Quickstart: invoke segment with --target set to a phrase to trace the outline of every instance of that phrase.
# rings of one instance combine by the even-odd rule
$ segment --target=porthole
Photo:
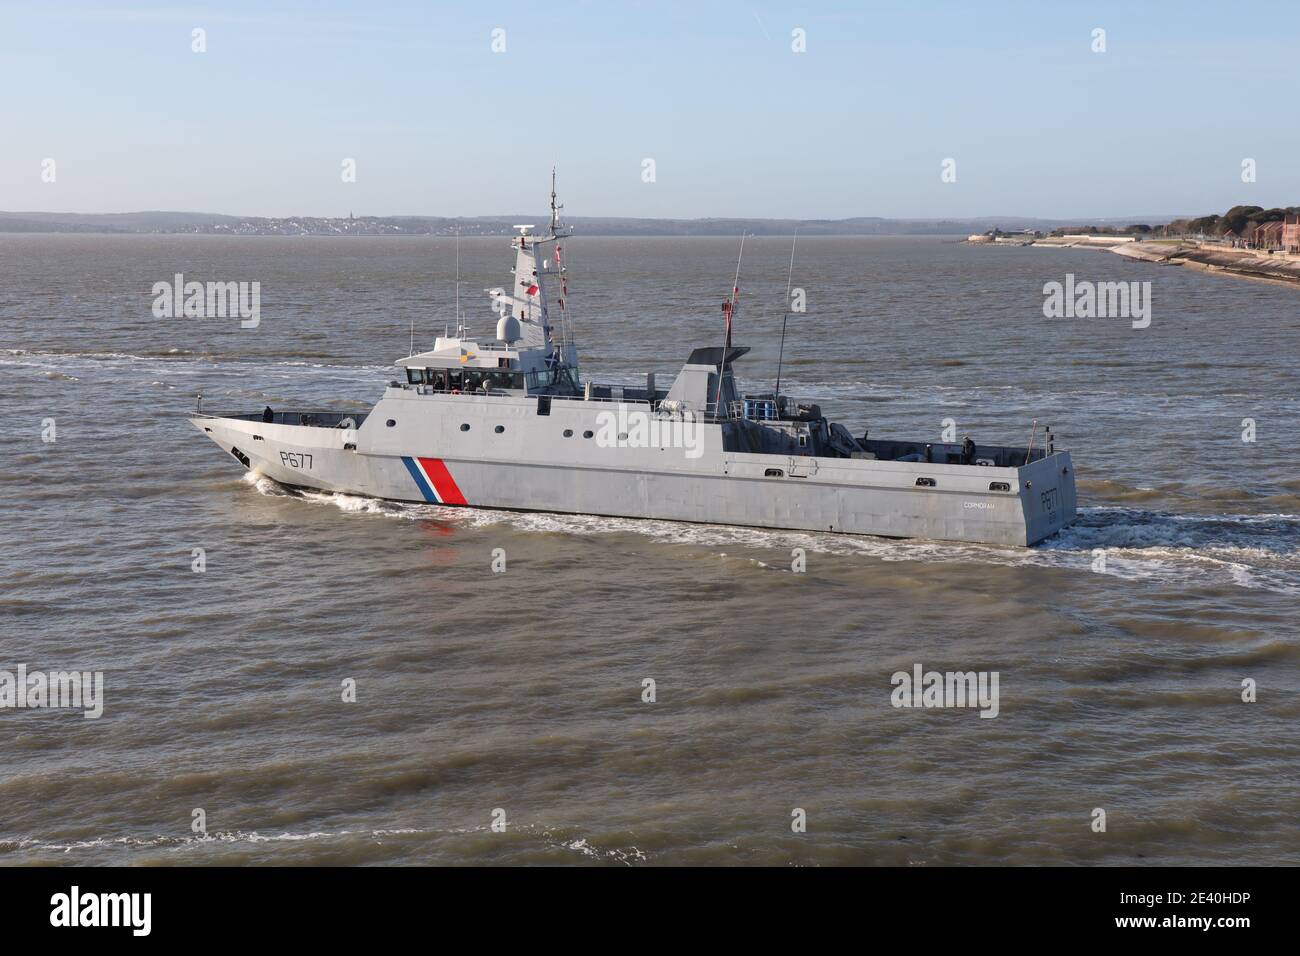
[[[1006,492],[1010,491],[1010,485],[1006,482],[998,482],[997,481],[989,483],[989,491],[997,491]]]
[[[497,425],[494,429],[495,433],[499,434],[503,433],[505,429],[503,425]]]
[[[470,426],[467,422],[460,425],[460,430],[463,432],[467,432],[470,430]]]
[[[396,425],[396,421],[393,419],[388,419],[386,422],[387,427],[393,427]]]
[[[624,432],[620,432],[617,437],[620,442],[628,440],[628,433]]]
[[[777,468],[769,468],[765,470],[765,477],[784,477],[784,470]]]
[[[566,429],[562,432],[564,437],[569,438],[573,436],[573,429]]]
[[[936,485],[935,479],[927,477],[918,477],[915,482],[916,487],[935,487]]]
[[[591,430],[587,430],[583,432],[583,437],[587,439],[591,439],[594,434]]]

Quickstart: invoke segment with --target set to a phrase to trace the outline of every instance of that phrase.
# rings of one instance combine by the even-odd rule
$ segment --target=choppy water
[[[1032,550],[393,504],[339,496],[297,495],[247,475],[184,421],[200,390],[209,409],[315,402],[362,408],[378,397],[414,321],[422,345],[451,320],[452,246],[448,240],[0,236],[0,408],[6,459],[0,473],[0,668],[104,670],[106,714],[0,709],[0,863],[1111,863],[1298,862],[1300,473],[1296,466],[1298,290],[1140,263],[1093,251],[972,247],[934,238],[801,240],[794,284],[808,290],[809,313],[792,320],[783,387],[876,437],[936,437],[946,416],[987,442],[1024,442],[1035,417],[1073,452],[1084,507],[1077,527]],[[575,239],[567,256],[587,373],[614,382],[674,373],[693,344],[717,344],[720,300],[734,268],[734,241]],[[783,239],[747,243],[738,342],[756,347],[738,371],[750,386],[771,387],[789,247]],[[1072,271],[1079,279],[1151,281],[1153,326],[1134,331],[1125,320],[1044,320],[1041,285]],[[190,278],[262,282],[262,323],[152,318],[150,286],[179,272]],[[928,670],[998,670],[1001,714],[892,708],[890,674],[919,662]],[[507,280],[505,240],[465,240],[460,251],[472,329],[491,331],[478,291]],[[489,573],[493,548],[506,549],[508,572]],[[794,547],[808,550],[807,573],[789,571]],[[193,809],[206,811],[207,838],[190,831]],[[1257,681],[1258,702],[1241,703],[1242,679]],[[343,679],[356,679],[358,703],[340,701]],[[207,572],[191,571],[191,548],[206,549]],[[1107,833],[1091,832],[1093,808],[1107,810]],[[807,811],[807,833],[791,832],[792,809]],[[1242,443],[1242,418],[1256,419],[1257,441]],[[656,680],[657,702],[642,703],[642,679]],[[494,808],[506,811],[506,833],[491,830]]]

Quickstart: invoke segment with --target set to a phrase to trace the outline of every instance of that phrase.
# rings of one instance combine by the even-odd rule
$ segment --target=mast
[[[567,356],[568,332],[564,304],[564,300],[567,294],[563,289],[563,276],[560,256],[562,251],[558,241],[558,229],[559,207],[557,203],[556,180],[556,167],[553,163],[552,172],[552,181],[550,195],[550,217],[549,238],[556,240],[556,247],[554,255],[556,271],[560,273],[561,295],[557,298],[560,306],[559,327],[560,336],[559,351],[562,356]]]
[[[792,275],[795,253],[795,247],[797,243],[797,226],[792,241],[792,248],[788,274],[786,295],[783,313],[782,327],[774,396],[774,400],[779,403],[780,393],[780,384],[785,336],[790,304],[790,293],[792,285]]]
[[[730,297],[727,303],[724,303],[725,325],[724,341],[721,359],[719,365],[718,384],[715,396],[715,416],[720,412],[721,394],[727,356],[728,351],[731,346],[732,330],[732,324],[738,293],[738,279],[746,234],[742,231],[740,249]]]
[[[559,286],[559,294],[556,298],[560,311],[559,321],[560,335],[560,352],[565,361],[569,361],[571,350],[577,345],[571,317],[568,311],[568,298],[567,277],[562,258],[563,248],[559,241],[568,235],[560,224],[560,212],[563,208],[563,204],[557,204],[556,177],[556,166],[552,166],[552,185],[550,197],[550,209],[551,213],[550,236],[556,241],[553,255],[555,270]]]
[[[520,233],[510,242],[515,254],[513,275],[508,287],[488,290],[493,306],[499,315],[512,315],[520,324],[519,351],[543,355],[546,367],[577,367],[575,338],[567,308],[567,279],[563,268],[562,243],[572,231],[560,221],[562,206],[557,199],[555,172],[553,168],[549,224],[517,224],[514,228]]]
[[[552,173],[552,187],[550,195],[550,204],[551,216],[550,233],[552,237],[556,237],[558,224],[558,213],[559,207],[556,201],[557,197],[556,188],[556,168],[553,164]]]

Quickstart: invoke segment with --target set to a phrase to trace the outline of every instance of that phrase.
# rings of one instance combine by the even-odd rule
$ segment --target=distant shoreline
[[[514,236],[516,223],[548,223],[549,215],[523,215],[475,217],[406,216],[376,217],[241,217],[199,213],[142,212],[115,214],[0,212],[0,234],[31,233],[278,236],[373,236],[377,235],[480,236]],[[580,236],[702,236],[735,237],[743,233],[758,236],[789,236],[797,230],[800,236],[964,236],[977,231],[1009,229],[1045,232],[1068,225],[1108,226],[1117,220],[1056,220],[1017,216],[986,217],[917,219],[877,217],[848,217],[841,219],[784,219],[759,217],[686,219],[625,217],[567,217],[564,222]]]
[[[349,235],[295,234],[248,234],[176,232],[70,231],[9,231],[0,226],[0,236],[131,238],[290,239],[348,240],[363,239],[454,239],[456,234],[436,233],[364,234]],[[829,233],[806,235],[800,230],[799,240],[864,238],[879,239],[932,239],[958,243],[965,240],[965,234],[957,231],[937,233]],[[661,233],[596,233],[575,231],[571,237],[577,239],[739,239],[740,231],[729,233],[669,234]],[[460,240],[491,239],[495,240],[508,239],[515,234],[499,233],[460,234]],[[760,233],[746,232],[748,239],[791,239],[791,233]]]

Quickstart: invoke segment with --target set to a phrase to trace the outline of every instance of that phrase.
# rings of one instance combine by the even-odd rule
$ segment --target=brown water
[[[1017,549],[392,504],[338,496],[298,495],[246,476],[183,419],[200,390],[208,407],[373,403],[408,345],[410,320],[423,347],[451,320],[452,248],[449,240],[0,236],[0,407],[6,457],[0,476],[0,669],[104,671],[105,716],[93,721],[74,711],[0,710],[0,863],[1124,863],[1299,862],[1300,480],[1296,467],[1298,290],[1139,263],[1092,251],[972,247],[937,238],[801,240],[794,282],[808,291],[809,313],[792,319],[783,388],[874,437],[936,438],[947,416],[979,441],[1024,443],[1036,417],[1074,454],[1083,506],[1078,525],[1039,548]],[[692,346],[716,343],[737,244],[725,240],[572,239],[566,256],[587,375],[612,382],[672,376]],[[750,388],[771,388],[789,244],[781,239],[747,242],[737,343],[756,346],[737,371]],[[1042,285],[1070,271],[1079,279],[1151,281],[1154,309],[1146,331],[1119,319],[1045,320]],[[152,318],[150,286],[179,272],[189,279],[260,280],[263,322]],[[1000,714],[891,707],[892,673],[924,669],[998,671]],[[493,328],[478,290],[505,283],[510,259],[504,240],[462,241],[463,296],[474,332]],[[791,573],[792,548],[807,550],[807,573]],[[207,837],[191,832],[193,809],[206,811]],[[506,550],[507,573],[490,573],[494,548]],[[1258,682],[1258,702],[1241,702],[1244,678]],[[1242,443],[1242,418],[1256,419],[1257,441]],[[341,702],[343,679],[357,681],[357,703]],[[807,833],[791,832],[793,809],[807,811]],[[54,417],[58,441],[41,442],[42,420]],[[206,549],[206,573],[191,572],[194,547]],[[1096,807],[1107,811],[1106,833],[1090,829]],[[656,681],[656,702],[641,701],[643,679]]]

